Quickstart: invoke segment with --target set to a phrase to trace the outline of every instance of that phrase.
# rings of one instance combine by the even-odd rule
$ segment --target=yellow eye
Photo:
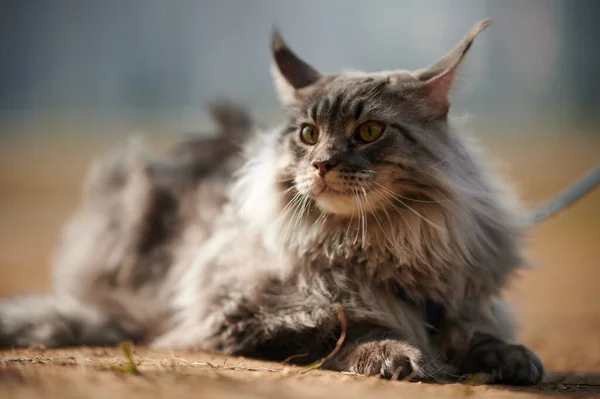
[[[315,145],[318,141],[319,136],[319,132],[317,128],[316,127],[312,125],[306,124],[301,129],[301,138],[304,143],[311,145]]]
[[[383,131],[383,125],[377,122],[372,121],[362,124],[358,129],[358,133],[359,139],[365,142],[372,142],[379,138]]]

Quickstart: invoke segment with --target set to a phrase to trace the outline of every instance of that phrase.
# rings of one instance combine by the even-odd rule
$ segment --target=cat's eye
[[[301,127],[300,136],[303,142],[310,145],[314,145],[318,142],[319,134],[318,128],[314,126],[309,124],[306,124]]]
[[[378,139],[383,133],[384,127],[381,123],[373,121],[369,121],[359,126],[357,134],[359,140],[367,143],[372,142]]]

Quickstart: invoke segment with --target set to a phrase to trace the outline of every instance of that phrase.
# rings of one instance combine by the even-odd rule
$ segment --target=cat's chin
[[[326,190],[319,194],[314,200],[317,206],[324,212],[337,215],[350,217],[354,215],[357,215],[360,210],[355,198],[350,195],[345,195]]]

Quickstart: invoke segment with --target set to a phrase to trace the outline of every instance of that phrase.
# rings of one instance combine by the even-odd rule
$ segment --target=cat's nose
[[[325,177],[326,173],[338,164],[334,161],[330,159],[331,160],[321,161],[316,161],[316,160],[312,162],[312,166],[317,170],[320,177]]]

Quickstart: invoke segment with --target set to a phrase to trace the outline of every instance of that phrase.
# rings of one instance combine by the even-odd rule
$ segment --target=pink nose
[[[314,161],[311,163],[313,167],[317,170],[319,175],[323,178],[329,170],[330,171],[336,164],[328,160],[329,161]]]

